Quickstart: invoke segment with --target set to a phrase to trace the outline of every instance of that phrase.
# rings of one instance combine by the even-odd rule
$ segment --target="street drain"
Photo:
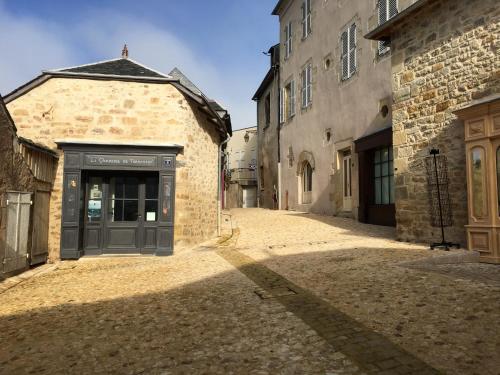
[[[262,299],[267,299],[279,297],[292,295],[296,295],[298,293],[292,289],[288,287],[277,287],[275,288],[271,288],[266,290],[264,289],[258,289],[253,292]]]

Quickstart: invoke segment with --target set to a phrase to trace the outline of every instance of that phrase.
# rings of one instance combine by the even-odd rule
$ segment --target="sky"
[[[130,58],[165,73],[178,66],[208,97],[218,100],[231,113],[233,130],[256,125],[256,105],[251,99],[269,68],[269,58],[262,53],[278,40],[278,19],[270,13],[278,0],[0,0],[0,93],[4,95],[38,75],[42,70],[59,68],[90,63],[120,57],[124,42],[128,45]]]

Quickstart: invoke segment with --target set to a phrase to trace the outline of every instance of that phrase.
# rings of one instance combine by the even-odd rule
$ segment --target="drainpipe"
[[[282,203],[281,193],[282,189],[281,172],[281,141],[280,132],[281,128],[280,115],[281,108],[280,103],[281,90],[280,79],[280,66],[278,62],[274,67],[274,78],[277,79],[278,85],[277,84],[278,90],[278,116],[277,121],[278,119],[277,132],[277,154],[278,152],[277,158],[278,164],[277,162],[278,174],[278,190],[277,194],[278,198],[278,210],[282,209]]]
[[[229,135],[228,138],[222,142],[219,146],[218,151],[218,178],[217,211],[217,235],[220,236],[221,234],[221,207],[222,189],[224,188],[222,185],[222,167],[221,163],[222,155],[222,148],[230,139]]]

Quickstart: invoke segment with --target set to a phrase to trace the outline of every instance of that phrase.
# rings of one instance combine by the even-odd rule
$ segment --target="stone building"
[[[257,103],[257,123],[258,141],[257,153],[258,171],[258,205],[263,208],[274,209],[278,209],[279,164],[280,166],[279,148],[279,59],[280,44],[277,44],[270,48],[268,52],[270,59],[270,66],[265,77],[259,86],[252,99]]]
[[[390,77],[390,49],[380,43],[363,39],[369,24],[391,18],[398,12],[397,3],[391,0],[380,1],[316,0],[279,0],[272,14],[279,16],[280,28],[280,121],[281,125],[280,138],[281,179],[280,194],[281,208],[357,218],[361,221],[375,224],[394,225],[394,189],[392,155],[392,91]]]
[[[227,162],[225,180],[225,207],[230,208],[244,208],[257,207],[257,127],[249,127],[248,128],[240,129],[233,131],[232,137],[227,144],[226,151],[226,158]]]
[[[220,162],[220,145],[231,133],[230,117],[227,113],[214,110],[208,98],[175,75],[179,73],[177,69],[170,75],[160,73],[128,58],[126,47],[121,58],[74,67],[47,71],[6,96],[6,103],[18,127],[19,134],[56,151],[60,156],[50,204],[50,258],[78,258],[82,255],[112,253],[171,254],[175,245],[194,245],[217,234]]]
[[[49,208],[48,204],[57,161],[57,154],[52,151],[25,138],[18,137],[16,126],[0,95],[0,242],[0,277],[22,271],[31,265],[46,262],[48,250],[48,226]]]
[[[367,38],[389,42],[392,53],[393,129],[397,234],[399,239],[414,241],[430,241],[440,237],[439,230],[430,226],[430,222],[424,159],[429,153],[429,148],[437,148],[448,160],[449,191],[454,223],[447,231],[449,240],[465,245],[468,212],[466,182],[466,156],[464,124],[453,112],[500,92],[500,6],[497,0],[413,0],[406,9],[395,17],[368,33]]]

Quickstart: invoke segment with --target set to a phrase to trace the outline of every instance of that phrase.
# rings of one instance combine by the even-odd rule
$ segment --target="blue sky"
[[[234,129],[256,125],[255,104],[251,98],[269,67],[269,58],[261,53],[278,41],[278,19],[270,15],[276,0],[56,0],[0,0],[0,93],[5,94],[39,74],[41,70],[82,64],[119,57],[124,42],[128,44],[131,58],[167,74],[175,65],[180,69],[209,96],[219,101],[231,111]]]

